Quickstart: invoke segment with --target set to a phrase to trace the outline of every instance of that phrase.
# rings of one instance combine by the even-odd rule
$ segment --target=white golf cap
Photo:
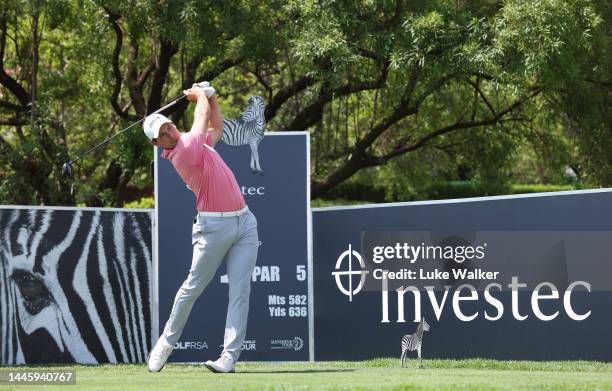
[[[172,123],[172,121],[168,118],[163,115],[159,114],[151,114],[145,118],[143,125],[144,132],[147,137],[151,140],[158,137],[161,126],[166,123]]]

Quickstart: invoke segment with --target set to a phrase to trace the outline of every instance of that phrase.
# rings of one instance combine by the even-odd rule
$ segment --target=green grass
[[[356,205],[371,204],[375,204],[377,201],[353,200],[343,198],[327,199],[322,199],[318,198],[316,199],[312,199],[310,205],[312,208],[325,207],[337,206]]]
[[[399,368],[399,359],[377,359],[360,362],[272,363],[238,363],[235,374],[212,374],[201,365],[167,365],[161,373],[148,373],[144,365],[122,365],[76,366],[77,386],[36,386],[22,385],[11,388],[15,390],[48,389],[57,390],[201,390],[456,390],[612,390],[612,363],[585,361],[542,362],[522,361],[500,361],[479,359],[461,360],[424,360],[424,369],[415,369],[415,359],[410,359],[408,368]],[[21,370],[31,368],[39,371],[45,366],[15,367]],[[50,367],[55,371],[61,367]]]

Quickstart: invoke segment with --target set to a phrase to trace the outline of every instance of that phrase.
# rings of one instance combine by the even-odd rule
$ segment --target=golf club
[[[69,178],[72,178],[72,164],[76,162],[84,157],[90,153],[103,146],[110,142],[111,140],[143,122],[146,116],[141,119],[133,123],[119,132],[109,137],[101,142],[80,155],[74,159],[64,163],[62,167],[62,175]],[[152,113],[148,114],[149,115],[159,113],[172,106],[187,98],[183,95],[178,98],[162,107]],[[209,82],[203,81],[205,82],[194,83],[199,87],[204,88],[209,86]]]

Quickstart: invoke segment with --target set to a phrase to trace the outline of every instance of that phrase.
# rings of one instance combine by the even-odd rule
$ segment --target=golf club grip
[[[184,99],[186,99],[186,95],[181,95],[180,97],[171,102],[152,113],[150,114],[157,114],[174,105],[178,103]],[[193,83],[199,86],[197,87],[203,88],[205,87],[209,84],[205,82],[201,82],[197,83]]]

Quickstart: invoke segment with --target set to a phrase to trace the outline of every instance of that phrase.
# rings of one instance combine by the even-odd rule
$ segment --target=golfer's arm
[[[211,114],[210,106],[208,100],[204,94],[198,97],[194,113],[194,120],[190,132],[198,132],[205,133],[207,129],[207,126],[210,120]]]
[[[208,127],[209,132],[211,132],[213,146],[219,141],[220,141],[223,135],[223,118],[220,111],[216,97],[214,95],[209,98],[209,104],[211,113],[210,120]]]

